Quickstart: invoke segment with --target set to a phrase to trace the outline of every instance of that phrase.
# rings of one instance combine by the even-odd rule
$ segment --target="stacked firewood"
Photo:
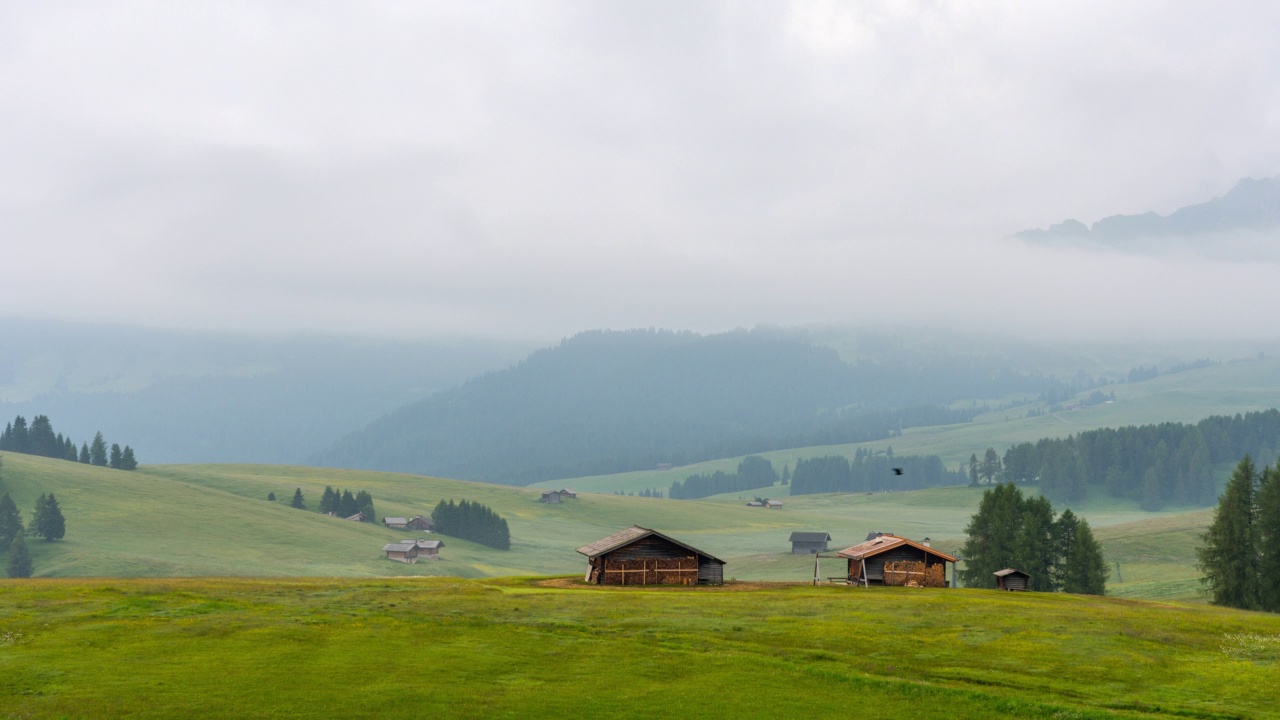
[[[888,586],[931,587],[945,587],[945,572],[944,565],[940,564],[928,566],[922,561],[899,561],[897,562],[886,562],[884,566],[884,584]]]

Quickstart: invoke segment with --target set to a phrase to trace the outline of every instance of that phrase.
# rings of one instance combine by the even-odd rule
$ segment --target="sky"
[[[1063,220],[1174,209],[1224,194],[1241,178],[1280,176],[1280,5],[1267,2],[610,2],[121,2],[0,2],[0,257],[7,316],[257,332],[324,332],[395,336],[557,337],[592,328],[660,327],[712,331],[762,324],[900,324],[1066,337],[1280,334],[1280,319],[1257,311],[1274,305],[1280,263],[1229,261],[1174,251],[1153,257],[1077,248],[1029,247],[1008,235]]]

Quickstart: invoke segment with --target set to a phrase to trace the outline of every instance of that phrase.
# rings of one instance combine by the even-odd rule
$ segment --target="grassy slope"
[[[0,706],[10,718],[309,717],[735,717],[1088,718],[1113,717],[1276,717],[1280,617],[1215,608],[1060,595],[998,593],[993,591],[734,586],[696,589],[554,587],[534,580],[150,580],[0,581]]]
[[[1030,418],[1024,417],[1027,408],[990,412],[966,424],[907,429],[901,437],[866,443],[812,447],[760,453],[780,468],[802,458],[836,454],[852,455],[859,446],[882,452],[890,445],[896,454],[938,454],[950,468],[991,446],[1002,452],[1011,444],[1048,437],[1058,437],[1093,429],[1163,422],[1195,422],[1212,415],[1231,414],[1280,407],[1280,357],[1222,365],[1163,376],[1146,382],[1114,385],[1104,389],[1116,392],[1116,402],[1078,410]],[[735,470],[741,457],[706,462],[662,471],[645,471],[551,481],[533,485],[546,488],[566,486],[592,492],[636,491],[647,488],[667,490],[673,481],[682,480],[690,474]],[[775,488],[771,494],[779,495],[785,488]]]
[[[812,557],[789,555],[788,535],[795,530],[825,530],[833,535],[833,548],[855,544],[871,529],[933,539],[939,548],[955,551],[983,491],[964,487],[869,495],[825,495],[790,498],[782,510],[747,508],[738,500],[690,502],[588,494],[558,506],[540,504],[535,490],[396,474],[279,466],[159,466],[128,473],[5,452],[3,482],[27,517],[38,493],[54,491],[68,519],[68,535],[62,542],[31,542],[38,576],[219,576],[223,575],[364,576],[447,575],[464,577],[581,572],[584,563],[575,548],[634,523],[664,530],[728,561],[728,576],[740,579],[798,581],[813,577]],[[414,535],[367,524],[352,523],[264,501],[268,491],[287,499],[298,486],[313,505],[326,485],[371,491],[379,514],[406,515],[429,513],[438,500],[452,498],[482,502],[509,519],[514,548],[506,553],[448,537],[441,561],[405,565],[386,561],[379,550],[384,543]],[[1115,590],[1130,595],[1188,599],[1196,597],[1192,553],[1195,532],[1207,523],[1207,514],[1142,513],[1131,502],[1098,499],[1076,510],[1097,527],[1109,556],[1120,563],[1124,581]],[[823,576],[840,574],[839,563],[830,559],[822,569]]]

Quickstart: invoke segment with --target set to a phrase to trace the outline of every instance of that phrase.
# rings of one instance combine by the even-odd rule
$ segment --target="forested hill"
[[[775,449],[886,438],[903,427],[967,421],[976,411],[955,411],[939,406],[963,398],[1042,393],[1059,385],[1056,380],[1017,373],[969,358],[935,358],[917,363],[844,363],[834,351],[783,332],[743,331],[708,336],[664,331],[587,332],[535,353],[509,370],[490,373],[385,416],[311,459],[328,466],[403,471],[512,484],[651,468],[660,463],[682,464]]]

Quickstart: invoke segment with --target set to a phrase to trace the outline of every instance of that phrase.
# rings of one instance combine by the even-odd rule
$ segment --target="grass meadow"
[[[1275,717],[1280,714],[1280,617],[1204,606],[1076,596],[970,590],[875,589],[739,584],[716,588],[599,588],[580,585],[572,579],[99,579],[0,581],[0,718],[357,717],[535,718],[540,717],[838,717],[983,718],[1013,716],[1048,718]]]
[[[537,490],[396,474],[282,466],[191,465],[149,467],[130,473],[5,452],[0,476],[27,518],[39,492],[55,492],[68,522],[67,537],[57,542],[31,541],[37,577],[310,576],[384,577],[445,576],[473,578],[581,573],[585,563],[574,549],[634,523],[662,530],[728,561],[726,576],[742,580],[795,582],[813,578],[813,557],[791,556],[787,538],[795,529],[831,532],[833,550],[860,542],[871,531],[891,532],[919,539],[929,536],[939,548],[955,552],[983,491],[965,486],[909,492],[790,497],[781,510],[750,509],[737,499],[678,501],[585,493],[558,506],[539,503]],[[1209,522],[1209,511],[1145,513],[1129,502],[1105,498],[1075,508],[1093,524],[1113,567],[1111,592],[1124,596],[1190,600],[1199,599],[1194,553],[1197,536]],[[465,499],[486,503],[510,521],[513,549],[502,551],[446,537],[440,560],[406,565],[385,560],[381,546],[413,534],[292,509],[284,502],[298,486],[313,505],[326,485],[371,492],[380,515],[429,514],[439,499]],[[839,575],[839,562],[827,559],[821,575]],[[269,491],[283,500],[266,501]]]

